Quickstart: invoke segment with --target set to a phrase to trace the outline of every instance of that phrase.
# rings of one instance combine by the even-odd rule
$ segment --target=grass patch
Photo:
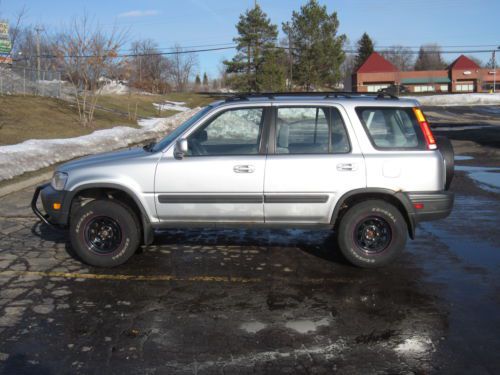
[[[120,125],[138,127],[136,121],[129,119],[129,111],[134,115],[137,107],[137,117],[167,117],[179,113],[175,111],[165,111],[159,112],[152,104],[167,101],[180,101],[185,102],[187,106],[192,108],[206,105],[217,99],[211,96],[192,93],[173,93],[166,95],[147,95],[134,93],[130,95],[104,95],[99,97],[98,106],[108,110],[96,108],[93,127],[82,127],[79,123],[76,105],[59,99],[45,97],[16,95],[0,96],[0,145],[6,145],[19,143],[29,139],[42,139],[69,138],[89,134],[96,130],[110,128]]]
[[[119,114],[96,109],[93,127],[84,127],[80,125],[76,106],[68,102],[59,99],[46,97],[11,95],[13,96],[0,96],[0,145],[6,145],[19,143],[29,139],[40,139],[69,138],[89,134],[96,130],[110,128],[119,125],[125,125],[133,127],[138,127],[136,123]]]
[[[104,95],[99,98],[98,105],[118,111],[127,116],[130,114],[134,117],[137,107],[137,117],[141,118],[150,117],[167,117],[175,114],[179,112],[166,110],[160,112],[153,104],[168,101],[185,102],[188,107],[193,108],[206,105],[217,99],[208,95],[202,95],[194,93],[172,93],[164,95],[148,95],[133,93],[128,95]]]

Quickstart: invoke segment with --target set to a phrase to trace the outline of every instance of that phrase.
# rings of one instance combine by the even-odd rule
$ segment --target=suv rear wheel
[[[87,264],[102,267],[112,267],[120,265],[127,261],[136,251],[140,243],[140,227],[136,215],[125,205],[115,200],[95,200],[80,208],[71,219],[70,228],[70,238],[72,247],[78,256]]]
[[[385,265],[393,260],[405,247],[407,235],[407,225],[405,220],[399,210],[391,204],[381,200],[367,200],[351,207],[342,218],[337,231],[337,243],[340,250],[347,260],[354,265],[365,268],[374,268]]]

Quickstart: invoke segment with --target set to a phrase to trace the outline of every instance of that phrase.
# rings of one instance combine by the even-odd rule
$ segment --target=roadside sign
[[[12,47],[9,34],[9,26],[7,22],[0,22],[0,54],[10,54]]]

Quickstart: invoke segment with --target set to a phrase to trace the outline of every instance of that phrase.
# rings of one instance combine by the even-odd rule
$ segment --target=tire
[[[446,172],[445,190],[449,190],[452,181],[454,176],[454,150],[452,145],[450,141],[447,137],[441,136],[436,137],[436,141],[438,148],[442,155],[445,160],[446,166]]]
[[[408,232],[406,222],[400,211],[393,205],[381,200],[367,200],[350,207],[339,223],[336,237],[338,247],[346,259],[353,265],[364,268],[375,268],[383,266],[394,260],[405,247]]]
[[[136,216],[130,208],[116,200],[95,200],[83,206],[71,217],[70,226],[70,239],[72,247],[75,252],[82,261],[90,265],[100,267],[114,267],[125,263],[136,251],[140,244],[140,225]]]

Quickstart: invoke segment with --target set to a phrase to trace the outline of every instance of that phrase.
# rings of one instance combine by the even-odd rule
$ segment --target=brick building
[[[410,92],[419,93],[427,92],[450,93],[483,92],[488,91],[493,88],[494,77],[494,73],[493,69],[483,68],[479,67],[475,62],[463,55],[460,56],[444,70],[414,71],[400,71],[391,63],[376,52],[373,52],[352,77],[352,87],[353,91],[362,92],[376,92],[381,89],[394,84],[406,86]],[[496,87],[498,91],[500,87],[500,69],[496,69]]]

